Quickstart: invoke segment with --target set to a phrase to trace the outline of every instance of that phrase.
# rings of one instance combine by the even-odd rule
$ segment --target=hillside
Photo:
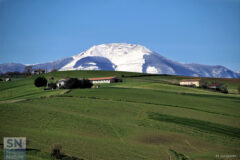
[[[227,83],[233,94],[224,94],[196,88],[185,87],[174,85],[179,80],[193,77],[172,76],[166,75],[154,75],[142,73],[106,71],[64,71],[62,72],[52,72],[45,75],[48,79],[53,76],[55,81],[62,78],[69,77],[85,78],[96,77],[117,76],[123,78],[123,83],[101,84],[100,88],[92,89],[57,90],[49,91],[44,91],[43,88],[37,88],[33,85],[33,81],[37,76],[19,79],[15,79],[11,82],[0,82],[0,137],[15,136],[27,137],[29,142],[27,146],[31,150],[27,151],[27,159],[51,159],[50,154],[50,146],[53,144],[61,144],[65,155],[86,159],[108,160],[118,160],[127,159],[131,160],[148,159],[160,160],[173,159],[186,159],[209,160],[216,159],[216,155],[235,155],[239,156],[240,150],[240,109],[240,97],[236,92],[236,88],[239,83],[239,79],[213,79]],[[3,153],[1,149],[0,156],[3,157]]]

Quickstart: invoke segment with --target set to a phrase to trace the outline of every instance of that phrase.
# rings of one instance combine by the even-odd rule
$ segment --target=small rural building
[[[45,72],[45,70],[43,69],[35,69],[34,71],[34,75],[38,75],[46,73]]]
[[[70,79],[69,78],[66,78],[58,80],[58,82],[56,84],[57,88],[59,88],[65,85],[66,81]]]
[[[102,77],[98,78],[88,78],[88,80],[89,80],[94,84],[105,83],[109,83],[122,82],[122,79],[115,77]]]
[[[185,86],[192,86],[199,87],[200,85],[200,80],[202,79],[183,79],[180,81],[180,85]]]

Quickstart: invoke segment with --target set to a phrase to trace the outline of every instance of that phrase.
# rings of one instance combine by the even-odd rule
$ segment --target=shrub
[[[83,160],[85,159],[81,159],[74,157],[66,156],[61,159],[62,160]]]
[[[116,82],[122,82],[124,81],[120,78],[116,78],[115,81]]]
[[[218,88],[218,92],[219,91],[223,93],[228,94],[228,91],[227,86],[223,85],[222,85]]]
[[[0,78],[0,81],[2,81],[4,80]]]
[[[38,87],[42,87],[47,85],[47,79],[44,77],[37,77],[34,82],[35,86]]]
[[[56,83],[50,82],[52,83],[48,83],[48,88],[52,89],[56,89],[57,87]]]
[[[200,87],[206,89],[208,89],[210,85],[210,83],[209,82],[205,80],[201,80],[200,83]]]
[[[62,151],[62,146],[59,144],[53,144],[51,147],[51,156],[58,159],[62,158],[61,149]]]

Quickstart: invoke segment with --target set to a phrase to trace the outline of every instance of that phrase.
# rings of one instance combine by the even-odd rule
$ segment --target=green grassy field
[[[123,83],[104,84],[96,89],[82,89],[62,90],[44,91],[43,88],[36,88],[33,83],[36,76],[34,76],[9,82],[0,82],[0,137],[27,137],[28,143],[27,159],[33,160],[44,159],[53,159],[50,155],[50,147],[54,144],[61,144],[65,155],[77,157],[86,160],[139,160],[143,159],[150,160],[176,160],[180,159],[197,160],[208,160],[219,159],[215,155],[236,155],[235,160],[240,159],[240,97],[235,89],[240,80],[222,79],[216,80],[226,82],[232,91],[231,94],[224,94],[196,88],[185,87],[174,85],[178,80],[188,77],[160,75],[150,75],[138,73],[102,71],[67,71],[65,72],[55,72],[46,74],[46,78],[54,77],[54,81],[67,77],[87,78],[92,77],[114,76],[123,77]],[[0,159],[3,158],[3,151],[1,146],[0,153]]]

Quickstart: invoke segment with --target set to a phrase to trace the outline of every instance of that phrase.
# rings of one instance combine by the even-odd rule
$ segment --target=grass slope
[[[126,72],[96,71],[69,71],[67,72],[57,72],[46,74],[47,78],[54,77],[55,80],[66,77],[76,77],[81,78],[111,76],[116,76],[120,77],[124,75],[124,83],[104,84],[97,89],[75,89],[68,93],[62,94],[65,90],[43,91],[43,89],[34,87],[33,82],[36,76],[18,80],[7,83],[0,83],[0,137],[15,136],[25,136],[28,140],[28,148],[38,149],[39,151],[27,151],[27,159],[52,159],[49,155],[51,144],[61,144],[65,155],[73,156],[85,159],[110,160],[127,159],[131,160],[146,159],[195,159],[200,160],[211,159],[217,159],[215,154],[228,155],[237,155],[239,159],[240,147],[240,109],[240,97],[235,94],[231,94],[227,95],[200,89],[170,85],[183,77],[176,76],[152,75]],[[3,155],[0,149],[0,160]]]

